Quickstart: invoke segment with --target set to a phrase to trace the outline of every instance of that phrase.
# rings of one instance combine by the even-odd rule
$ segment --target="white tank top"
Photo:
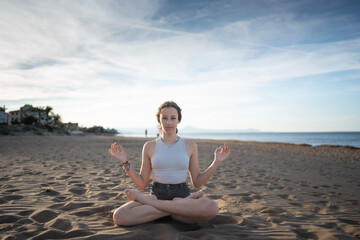
[[[184,138],[180,138],[176,144],[170,146],[164,143],[160,138],[156,138],[156,148],[154,153],[151,158],[152,170],[152,174],[153,180],[160,183],[169,184],[176,184],[181,183],[186,181],[189,165],[190,158],[186,150]]]

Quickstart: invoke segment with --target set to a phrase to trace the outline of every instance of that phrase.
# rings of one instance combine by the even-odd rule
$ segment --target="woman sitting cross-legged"
[[[127,173],[134,183],[142,190],[146,189],[152,175],[154,181],[151,191],[151,195],[145,195],[133,189],[125,189],[125,195],[131,201],[114,210],[113,219],[115,224],[123,226],[130,226],[149,222],[167,216],[171,216],[175,220],[187,223],[192,223],[213,218],[218,212],[218,206],[215,202],[205,197],[202,192],[191,193],[186,182],[188,172],[190,172],[190,177],[195,188],[199,188],[205,184],[211,177],[221,162],[228,158],[230,154],[230,148],[225,144],[215,150],[213,163],[202,173],[199,168],[197,146],[195,141],[190,139],[183,139],[177,135],[177,126],[180,122],[182,117],[180,107],[175,103],[171,101],[167,101],[160,106],[156,115],[161,133],[161,137],[151,141],[146,142],[143,147],[141,168],[139,174],[132,168],[127,160],[126,151],[121,145],[114,143],[109,150],[109,155],[120,161],[123,165]]]

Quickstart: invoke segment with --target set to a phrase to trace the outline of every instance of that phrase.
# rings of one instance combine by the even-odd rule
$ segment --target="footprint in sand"
[[[356,206],[360,206],[360,200],[355,200],[349,199],[351,200],[345,200],[345,203],[351,205]]]
[[[296,197],[292,195],[282,194],[278,194],[278,196],[284,199],[289,200],[297,200],[297,198]]]
[[[118,195],[118,193],[104,192],[99,192],[101,193],[97,194],[98,198],[98,200],[107,200]]]
[[[102,181],[105,179],[102,177],[96,177],[98,178],[94,178],[93,181],[97,182]]]
[[[31,215],[30,217],[37,222],[41,223],[45,223],[57,217],[59,214],[55,212],[48,210],[40,210],[42,211],[38,211]]]
[[[212,224],[216,225],[223,224],[241,224],[243,222],[243,218],[236,216],[235,216],[217,215],[206,224]]]
[[[113,187],[117,186],[119,184],[99,184],[97,187],[103,190],[106,190]]]
[[[9,196],[5,196],[0,199],[6,202],[14,200],[19,200],[24,198],[24,196],[20,195],[7,195]]]
[[[71,198],[64,196],[58,196],[54,198],[51,200],[54,202],[62,202],[70,200]]]
[[[298,227],[292,231],[294,232],[294,233],[302,239],[302,238],[307,239],[318,239],[316,235],[316,234],[313,233],[308,231],[308,230]]]
[[[331,210],[335,210],[340,212],[344,212],[346,209],[345,207],[334,204],[330,202],[326,202],[325,206],[329,209]]]
[[[67,219],[57,218],[45,224],[45,227],[50,228],[52,228],[64,231],[70,231],[68,230],[72,229],[72,225],[71,221]]]
[[[69,188],[68,191],[77,195],[82,195],[86,193],[87,191],[88,190],[80,187],[72,187],[74,188]]]
[[[33,239],[66,239],[82,237],[94,234],[95,233],[91,231],[79,230],[75,230],[65,233],[61,231],[53,230],[49,230],[47,231],[42,233],[34,237]]]
[[[107,215],[108,212],[114,209],[114,206],[104,206],[102,207],[88,208],[85,210],[72,213],[71,214],[79,217],[83,217],[90,216],[95,214],[104,213],[102,214]]]
[[[273,223],[278,224],[283,222],[284,221],[280,218],[271,216],[268,216],[266,219],[267,221]]]
[[[338,220],[341,222],[348,224],[355,225],[360,225],[360,221],[357,221],[349,219],[339,218]]]
[[[0,215],[0,224],[8,223],[12,223],[17,222],[20,218],[16,216],[12,215]]]
[[[58,180],[65,180],[71,178],[71,175],[62,175],[58,177],[55,178]]]
[[[360,221],[356,220],[340,218],[337,219],[341,222],[340,223],[336,223],[336,228],[339,229],[340,229],[345,233],[355,237],[356,239],[360,239],[359,237],[360,237],[359,229]],[[342,238],[340,239],[344,239],[346,238]]]
[[[17,192],[22,190],[18,189],[8,189],[10,190],[7,190],[3,193],[12,193]]]
[[[50,188],[46,188],[48,189],[42,189],[42,191],[37,195],[40,196],[56,196],[60,195],[60,192],[54,190]]]
[[[79,181],[72,181],[72,183],[75,183],[73,187],[72,185],[67,191],[73,193],[77,195],[82,195],[89,191],[88,190],[86,186],[86,184],[80,183],[77,182]]]
[[[71,202],[66,204],[61,208],[60,208],[61,210],[66,211],[70,211],[76,209],[92,206],[95,204],[91,202],[85,202],[77,203]]]
[[[320,208],[320,207],[305,203],[294,202],[290,202],[290,204],[294,206],[301,207],[315,213],[322,214],[326,214],[328,213],[326,209]]]
[[[34,210],[25,210],[17,213],[19,214],[17,215],[24,216],[28,216],[34,212]]]
[[[74,231],[67,232],[64,236],[64,238],[75,238],[82,237],[90,235],[93,235],[94,233],[95,232],[84,230],[72,230]]]

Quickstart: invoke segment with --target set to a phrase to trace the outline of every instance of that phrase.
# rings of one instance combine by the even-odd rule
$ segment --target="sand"
[[[271,143],[237,142],[227,141],[233,151],[231,157],[223,163],[208,183],[201,188],[209,198],[213,199],[218,203],[220,210],[218,215],[212,220],[191,225],[179,223],[167,218],[132,227],[119,227],[114,225],[108,215],[111,210],[127,202],[122,190],[136,187],[129,179],[125,181],[121,174],[121,166],[117,161],[108,157],[107,151],[111,143],[116,139],[126,147],[129,159],[134,167],[139,170],[141,161],[141,150],[146,139],[94,136],[0,136],[0,239],[203,239],[360,239],[360,150],[341,147],[316,147]],[[212,162],[214,149],[223,141],[198,140],[200,169],[204,169]],[[191,191],[197,191],[192,186]]]

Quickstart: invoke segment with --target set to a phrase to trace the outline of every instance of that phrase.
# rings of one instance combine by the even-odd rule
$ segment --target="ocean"
[[[264,132],[245,133],[241,132],[232,132],[222,133],[218,132],[200,133],[183,133],[179,132],[179,136],[187,138],[202,139],[230,140],[248,141],[265,142],[277,142],[281,143],[302,144],[307,144],[312,146],[327,145],[333,145],[350,146],[360,148],[360,132],[302,132],[286,133]],[[139,137],[145,137],[144,133],[123,133],[118,136]],[[156,134],[149,134],[148,137],[156,137]]]

